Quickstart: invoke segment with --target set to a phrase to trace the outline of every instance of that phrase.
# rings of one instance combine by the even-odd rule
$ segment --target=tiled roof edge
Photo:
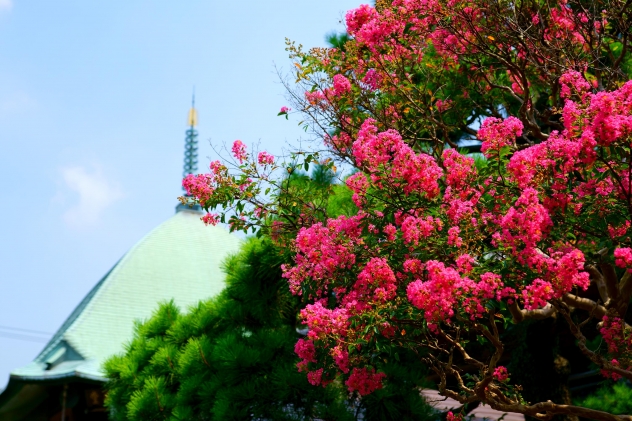
[[[70,315],[43,349],[33,361],[39,361],[39,359],[47,354],[62,338],[66,331],[83,311],[102,286],[107,278],[125,257],[127,252],[101,279],[90,291],[73,311]]]

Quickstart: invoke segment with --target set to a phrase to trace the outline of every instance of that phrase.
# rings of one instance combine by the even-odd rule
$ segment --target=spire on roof
[[[192,100],[192,105],[188,115],[188,123],[189,127],[186,132],[183,177],[196,172],[197,171],[198,157],[198,141],[197,139],[198,133],[195,129],[197,122],[197,112],[195,108],[195,93],[193,93]]]
[[[191,108],[188,115],[187,123],[189,127],[186,131],[184,158],[184,163],[182,176],[184,179],[187,175],[196,173],[198,168],[197,166],[198,162],[198,133],[195,128],[197,125],[197,112],[195,108],[195,91],[193,91]],[[185,202],[176,205],[176,213],[184,210],[195,211],[201,211],[202,209],[200,205],[186,204]],[[188,196],[183,186],[182,188],[185,192],[184,198]]]

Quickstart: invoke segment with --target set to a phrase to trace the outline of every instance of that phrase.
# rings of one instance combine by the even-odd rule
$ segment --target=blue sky
[[[118,0],[102,1],[0,0],[0,186],[3,192],[0,213],[0,388],[4,387],[10,370],[29,362],[45,344],[23,339],[46,336],[7,328],[54,332],[87,292],[136,241],[173,214],[180,188],[185,122],[194,85],[199,119],[201,170],[213,155],[209,140],[216,144],[240,139],[249,144],[260,142],[261,148],[278,153],[285,144],[294,142],[303,134],[294,121],[276,117],[279,108],[287,103],[274,66],[290,69],[284,42],[286,36],[308,47],[323,45],[325,33],[344,30],[340,22],[346,10],[359,6],[359,0],[236,2],[214,1]]]

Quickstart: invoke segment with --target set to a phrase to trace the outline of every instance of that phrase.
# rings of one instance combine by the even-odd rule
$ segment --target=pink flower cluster
[[[374,257],[370,259],[362,271],[358,275],[354,288],[355,292],[360,296],[369,296],[373,290],[373,298],[378,301],[388,301],[395,297],[397,288],[395,274],[388,264],[387,259]]]
[[[362,80],[363,83],[373,91],[377,90],[379,87],[380,78],[376,70],[374,69],[369,69]]]
[[[454,226],[448,229],[448,239],[447,243],[452,246],[459,247],[463,246],[463,239],[459,236],[460,232],[460,228],[458,226]]]
[[[360,395],[364,396],[369,394],[376,390],[381,389],[383,386],[382,382],[386,375],[386,374],[380,372],[376,373],[375,369],[361,368],[354,368],[348,379],[345,383],[350,392],[357,391]]]
[[[218,224],[219,222],[219,216],[216,214],[210,213],[208,213],[201,217],[201,219],[205,224],[206,225],[210,225],[214,226]]]
[[[322,382],[323,368],[321,368],[316,370],[307,372],[307,376],[308,382],[314,386],[319,386]]]
[[[504,382],[508,380],[509,376],[507,368],[503,366],[499,366],[494,369],[493,376],[496,380],[500,382]]]
[[[581,163],[586,163],[590,156],[595,155],[592,151],[593,144],[585,145],[580,142],[566,138],[565,134],[561,134],[557,132],[552,132],[547,141],[516,152],[511,158],[507,168],[512,180],[522,188],[529,186],[536,186],[541,181],[542,176],[549,175],[559,179],[564,179],[573,171],[581,167]]]
[[[365,200],[365,196],[369,188],[369,183],[364,173],[360,172],[357,172],[346,179],[345,183],[353,192],[352,200],[357,207],[361,209],[364,207]]]
[[[513,253],[517,255],[520,247],[524,246],[529,252],[535,248],[538,242],[544,238],[548,229],[552,224],[551,219],[545,207],[540,204],[538,197],[538,192],[532,188],[527,188],[522,191],[521,196],[517,199],[514,206],[510,207],[506,214],[502,218],[500,223],[501,231],[493,236],[495,240],[511,248]]]
[[[592,87],[578,71],[570,70],[562,75],[559,80],[561,87],[561,98],[570,99],[574,95],[579,96],[582,100],[586,99]]]
[[[628,138],[632,135],[632,80],[627,82],[620,88],[612,92],[600,92],[592,96],[590,104],[587,111],[592,120],[590,129],[594,134],[596,140],[599,145],[608,146],[614,142]]]
[[[455,189],[464,189],[470,186],[474,177],[478,174],[474,163],[474,159],[467,157],[453,149],[446,149],[442,155],[444,167],[446,172],[445,179],[447,185]]]
[[[240,140],[235,140],[232,146],[232,153],[235,158],[241,163],[243,163],[247,158],[246,149],[246,145]]]
[[[295,242],[298,252],[295,257],[295,265],[291,267],[283,265],[283,277],[287,279],[293,294],[301,294],[303,282],[308,279],[315,281],[320,285],[317,294],[324,292],[334,274],[338,271],[355,267],[356,257],[352,250],[361,233],[360,223],[363,216],[350,217],[341,216],[336,219],[329,219],[326,227],[321,223],[317,223],[308,228],[301,228],[296,238]]]
[[[621,347],[625,347],[625,338],[623,321],[617,317],[604,316],[602,320],[603,324],[600,330],[602,336],[608,347],[608,352],[612,354],[618,353]],[[631,337],[628,342],[632,339]]]
[[[392,19],[388,12],[381,15],[373,8],[366,5],[362,5],[357,9],[347,12],[346,17],[347,30],[350,35],[354,36],[357,42],[374,50],[385,42],[391,34],[397,33],[401,34],[406,24],[401,19]]]
[[[213,177],[209,174],[188,174],[183,180],[182,184],[187,194],[187,195],[195,197],[202,203],[208,201],[214,192],[215,189],[212,187]]]
[[[547,303],[551,299],[555,296],[555,292],[550,282],[548,282],[538,278],[534,280],[531,284],[527,285],[522,291],[523,298],[525,303],[525,309],[529,310],[543,308]]]
[[[347,29],[352,36],[356,32],[365,24],[376,17],[377,17],[378,13],[374,8],[368,5],[364,4],[359,7],[360,8],[349,10],[346,14],[346,23]]]
[[[348,351],[344,349],[344,344],[332,347],[330,354],[333,358],[335,363],[341,372],[345,373],[345,374],[349,372],[349,355]]]
[[[340,74],[336,74],[333,78],[333,88],[335,96],[341,96],[351,91],[351,84],[349,80],[345,76]]]
[[[299,371],[307,371],[309,363],[316,363],[316,352],[314,344],[312,340],[299,339],[295,345],[294,351],[298,356],[301,360],[297,365]]]
[[[309,329],[308,334],[308,338],[312,340],[321,339],[325,339],[325,337],[330,336],[337,338],[342,338],[347,335],[348,323],[348,314],[346,309],[338,308],[332,310],[325,308],[320,300],[314,304],[307,305],[300,313],[302,319],[307,325]]]
[[[481,150],[486,156],[490,156],[488,150],[498,151],[504,147],[512,145],[516,137],[522,135],[523,126],[521,121],[515,117],[511,116],[504,120],[493,117],[489,117],[484,120],[477,134],[478,138],[482,141]]]
[[[464,417],[463,416],[462,414],[455,414],[451,411],[449,411],[446,416],[446,420],[449,421],[462,421]]]
[[[618,267],[627,269],[628,271],[632,273],[632,248],[618,248],[614,250],[615,263]]]
[[[357,140],[353,144],[353,154],[358,165],[366,168],[375,183],[385,179],[397,186],[401,186],[406,195],[413,192],[423,193],[430,198],[435,197],[439,192],[438,180],[444,172],[432,157],[424,153],[417,154],[403,141],[399,133],[392,129],[379,133],[374,120],[369,118],[364,121],[358,134]]]
[[[258,153],[258,163],[261,165],[270,165],[274,164],[275,158],[274,160],[274,156],[264,151]]]
[[[304,94],[306,99],[310,105],[323,109],[327,106],[327,99],[325,95],[322,91],[316,91],[313,92],[307,91]]]
[[[447,267],[441,262],[430,260],[425,265],[428,275],[428,281],[417,280],[409,284],[407,288],[407,296],[409,301],[416,307],[424,311],[424,316],[429,324],[435,324],[442,321],[447,320],[454,316],[454,311],[457,306],[460,297],[473,289],[475,283],[470,279],[461,277],[459,273],[453,268]]]
[[[424,218],[423,217],[407,216],[401,225],[402,237],[405,243],[409,244],[418,245],[420,241],[429,237],[442,229],[442,222],[439,218],[435,218],[428,216]]]
[[[601,371],[601,375],[606,378],[609,378],[615,381],[615,382],[621,379],[622,377],[621,375],[611,370],[602,369]],[[618,360],[617,359],[613,359],[609,362],[613,366],[618,368],[620,365]]]
[[[624,321],[617,317],[604,316],[602,320],[603,324],[600,330],[602,336],[608,347],[608,353],[615,356],[622,357],[629,365],[630,351],[632,347],[632,336]],[[611,378],[616,381],[622,376],[610,370],[602,370],[601,373],[605,378]],[[612,359],[611,364],[616,367],[620,367],[620,362],[616,359]],[[632,367],[627,367],[628,371]]]

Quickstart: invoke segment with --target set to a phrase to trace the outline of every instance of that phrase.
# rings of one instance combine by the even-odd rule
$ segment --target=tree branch
[[[567,293],[562,297],[562,301],[568,305],[577,308],[587,311],[601,320],[605,316],[607,312],[606,308],[600,305],[596,302],[592,300],[578,296],[573,294]]]
[[[513,317],[513,322],[516,324],[521,322],[525,319],[533,319],[538,320],[545,319],[549,317],[553,317],[556,313],[556,309],[550,304],[547,304],[544,308],[535,310],[530,310],[520,309],[518,303],[514,299],[513,303],[508,305],[508,308]]]
[[[606,263],[602,263],[600,266],[601,271],[602,271],[609,297],[614,301],[618,299],[619,292],[618,283],[618,278],[616,274],[615,270],[612,264]]]
[[[590,274],[591,278],[595,283],[598,289],[602,302],[607,305],[610,296],[608,291],[604,277],[595,266],[591,265],[586,265],[585,267],[586,271]]]
[[[602,356],[587,348],[586,343],[586,338],[571,317],[569,307],[563,302],[557,301],[556,305],[559,306],[560,312],[568,323],[571,332],[577,340],[577,345],[584,354],[593,362],[598,366],[605,370],[611,371],[624,377],[627,379],[632,380],[632,371],[626,370],[614,365]]]
[[[632,272],[626,271],[619,283],[619,296],[616,305],[616,309],[621,318],[624,318],[627,312],[628,307],[630,299],[632,295]]]

